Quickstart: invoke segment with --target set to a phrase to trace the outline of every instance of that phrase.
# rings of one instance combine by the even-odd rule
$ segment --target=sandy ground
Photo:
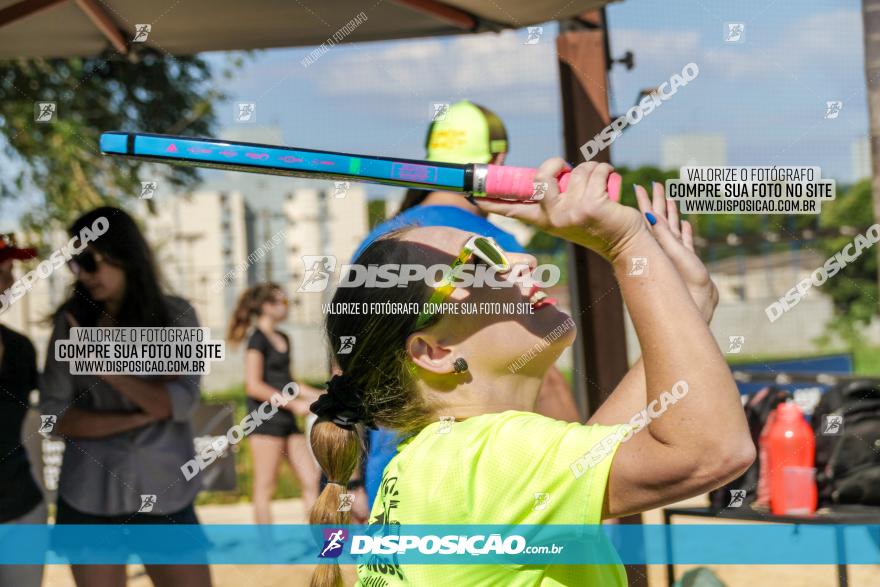
[[[806,566],[743,566],[726,565],[709,567],[730,587],[835,587],[837,583],[835,567],[826,565]],[[213,587],[306,587],[313,567],[282,565],[264,566],[248,565],[217,565],[212,567]],[[202,506],[197,509],[202,523],[233,523],[246,524],[252,521],[250,504]],[[305,517],[300,500],[281,500],[272,504],[276,522],[289,524],[304,523]],[[880,587],[880,565],[858,566],[849,566],[849,587]],[[43,587],[75,587],[68,566],[48,566]],[[140,566],[129,566],[129,587],[151,587],[151,583]],[[653,565],[648,567],[649,587],[666,587],[665,567]],[[662,515],[658,509],[644,514],[644,523],[662,524]],[[676,518],[675,523],[711,523],[708,519]],[[344,571],[347,586],[354,583],[354,573],[352,567]],[[678,505],[687,506],[705,505],[701,497]],[[692,567],[677,566],[676,579]]]

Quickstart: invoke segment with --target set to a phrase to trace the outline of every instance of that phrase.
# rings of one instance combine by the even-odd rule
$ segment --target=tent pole
[[[589,417],[616,386],[628,370],[624,321],[623,301],[611,268],[600,256],[584,248],[568,244],[569,273],[572,313],[579,332],[574,349],[574,382],[577,403],[582,415]],[[609,62],[606,24],[603,12],[591,11],[576,18],[559,20],[560,32],[557,41],[566,159],[572,163],[584,160],[580,147],[610,123],[607,74]],[[643,565],[626,565],[630,586],[647,587],[647,568]],[[642,524],[641,514],[619,519],[622,524]],[[609,149],[604,149],[593,159],[602,162],[610,161]]]
[[[52,8],[57,5],[65,2],[68,0],[23,0],[0,10],[0,27],[6,26],[20,20],[37,14],[45,10]]]

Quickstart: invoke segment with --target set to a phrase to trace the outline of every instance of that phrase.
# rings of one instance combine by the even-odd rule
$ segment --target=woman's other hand
[[[719,297],[717,288],[704,264],[694,251],[692,224],[687,221],[681,221],[674,201],[666,199],[663,183],[653,182],[653,194],[650,198],[646,189],[638,185],[634,185],[639,208],[643,214],[652,214],[656,220],[652,230],[658,243],[676,268],[706,322],[710,322],[718,303]]]

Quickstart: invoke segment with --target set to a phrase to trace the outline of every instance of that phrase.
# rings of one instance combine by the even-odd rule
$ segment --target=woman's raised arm
[[[544,200],[537,204],[480,201],[480,206],[486,210],[521,219],[569,241],[595,250],[612,264],[640,341],[645,374],[647,403],[644,418],[633,414],[636,424],[631,437],[618,448],[612,464],[605,515],[613,517],[646,510],[704,492],[737,476],[754,460],[754,449],[734,381],[722,354],[680,275],[657,241],[669,236],[667,223],[656,223],[653,236],[639,212],[609,199],[605,186],[612,169],[608,164],[583,163],[572,171],[566,193],[559,194],[554,178],[567,166],[560,158],[544,162],[535,178],[548,184]],[[632,257],[645,257],[649,269],[642,279],[627,277]]]

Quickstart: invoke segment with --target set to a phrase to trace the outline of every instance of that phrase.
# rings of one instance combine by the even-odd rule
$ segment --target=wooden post
[[[870,153],[872,166],[872,199],[874,216],[875,220],[880,220],[880,0],[862,0],[862,7],[865,68],[869,114]],[[876,253],[880,260],[880,248]]]
[[[610,265],[598,255],[584,248],[568,244],[569,274],[573,315],[579,332],[574,349],[574,377],[576,397],[582,415],[589,417],[613,390],[628,370],[624,321],[623,301]],[[557,39],[566,159],[574,164],[585,160],[579,148],[610,123],[607,84],[607,72],[609,60],[606,30],[602,12],[592,11],[577,18],[560,21],[560,32]],[[645,565],[627,565],[629,586],[647,587],[647,571]],[[642,524],[641,514],[620,519],[623,524]],[[601,162],[610,162],[610,149],[604,149],[593,160]]]

